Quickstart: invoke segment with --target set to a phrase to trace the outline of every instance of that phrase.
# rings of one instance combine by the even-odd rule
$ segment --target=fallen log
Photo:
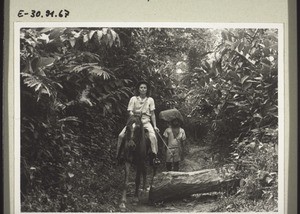
[[[220,192],[235,187],[239,186],[239,179],[224,179],[216,169],[207,169],[203,170],[190,172],[163,172],[155,176],[149,193],[149,201],[153,202],[164,201],[174,199],[183,198],[197,193]]]

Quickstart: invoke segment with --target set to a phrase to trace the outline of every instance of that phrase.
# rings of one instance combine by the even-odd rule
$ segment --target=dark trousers
[[[179,171],[179,161],[177,162],[173,162],[173,165],[172,163],[172,162],[166,162],[166,165],[167,171],[174,171]],[[173,166],[173,170],[172,170],[172,166]]]

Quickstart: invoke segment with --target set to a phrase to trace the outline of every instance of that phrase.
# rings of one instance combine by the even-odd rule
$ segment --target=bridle
[[[134,120],[129,122],[131,123],[127,124],[127,132],[129,128],[130,131],[129,134],[130,134],[128,139],[127,146],[128,148],[135,149],[136,145],[134,140],[135,136],[135,129],[140,128],[142,132],[144,131],[143,125],[141,121],[141,117],[136,115],[132,115],[134,116],[130,116],[135,118],[130,118],[130,120]],[[142,133],[140,133],[142,134],[144,133]]]

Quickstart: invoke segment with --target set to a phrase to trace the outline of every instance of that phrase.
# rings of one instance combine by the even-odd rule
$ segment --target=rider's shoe
[[[161,162],[157,157],[153,159],[153,165],[156,166],[161,164]]]

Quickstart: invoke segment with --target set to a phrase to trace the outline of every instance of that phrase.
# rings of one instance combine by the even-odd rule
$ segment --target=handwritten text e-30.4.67
[[[50,18],[54,17],[53,18],[57,17],[62,18],[67,18],[69,16],[70,12],[68,10],[64,9],[57,11],[51,10],[47,10],[43,11],[39,10],[30,10],[32,11],[19,10],[17,16],[21,18],[23,17],[40,18],[48,17]]]

